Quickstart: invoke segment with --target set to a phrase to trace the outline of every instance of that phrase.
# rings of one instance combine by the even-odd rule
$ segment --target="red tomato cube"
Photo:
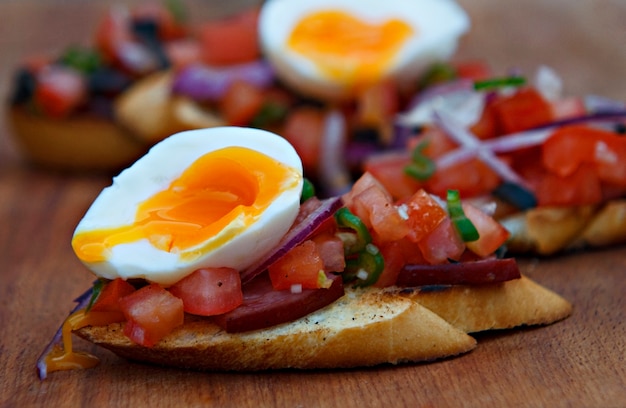
[[[236,269],[223,267],[221,268],[206,268],[198,269],[169,288],[170,292],[177,297],[182,299],[185,311],[192,314],[207,316],[222,314],[234,309],[243,303],[243,298],[240,275]]]
[[[120,306],[127,320],[123,333],[136,343],[147,347],[151,347],[177,327],[183,324],[184,316],[183,301],[172,294],[158,284],[150,284],[121,299]]]

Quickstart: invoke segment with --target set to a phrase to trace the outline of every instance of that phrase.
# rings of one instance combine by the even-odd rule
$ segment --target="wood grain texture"
[[[553,406],[610,407],[626,406],[626,300],[626,255],[623,247],[544,259],[521,259],[522,272],[573,302],[573,316],[549,327],[510,330],[479,335],[477,349],[461,357],[433,363],[368,369],[321,371],[288,371],[248,374],[200,373],[129,363],[79,340],[77,346],[102,357],[101,365],[94,370],[52,373],[44,383],[38,380],[34,366],[39,354],[72,305],[71,300],[90,284],[92,277],[76,259],[68,243],[75,225],[102,187],[109,183],[108,177],[55,175],[29,168],[21,162],[4,120],[0,117],[0,326],[0,407],[61,406],[236,406],[240,407],[281,406],[298,407],[321,406],[363,407],[414,406]],[[458,58],[485,59],[503,70],[517,66],[531,69],[544,62],[563,72],[566,89],[574,93],[590,92],[626,99],[626,54],[623,50],[626,26],[626,2],[618,0],[599,0],[592,2],[551,1],[499,2],[487,0],[462,0],[474,22],[473,32],[463,40]],[[81,41],[108,4],[103,1],[69,0],[0,0],[0,95],[8,93],[11,72],[21,55]],[[192,3],[201,15],[219,2],[204,0]],[[63,11],[50,18],[50,10]]]

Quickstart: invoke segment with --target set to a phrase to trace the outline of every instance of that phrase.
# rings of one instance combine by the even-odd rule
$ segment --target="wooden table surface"
[[[72,305],[72,299],[88,287],[93,277],[76,261],[69,244],[73,228],[102,187],[109,183],[109,177],[55,175],[24,166],[4,120],[0,118],[0,381],[0,407],[51,406],[234,406],[243,407],[276,406],[302,407],[307,406],[427,406],[544,406],[593,407],[626,406],[626,300],[626,259],[624,247],[545,259],[521,259],[523,272],[567,298],[575,305],[572,317],[551,326],[480,334],[478,348],[465,356],[433,363],[366,369],[301,372],[288,371],[248,374],[198,373],[129,363],[80,341],[78,346],[102,357],[101,365],[93,370],[53,373],[42,383],[35,373],[35,360]],[[563,73],[566,90],[572,94],[596,93],[626,100],[626,2],[621,0],[585,2],[551,1],[497,2],[493,0],[462,0],[474,23],[473,31],[462,41],[459,58],[485,59],[503,70],[513,67],[532,68],[543,62]],[[11,72],[22,55],[83,41],[106,5],[103,1],[71,0],[0,0],[0,93],[4,99],[9,89]],[[219,2],[206,0],[194,3],[200,15]]]

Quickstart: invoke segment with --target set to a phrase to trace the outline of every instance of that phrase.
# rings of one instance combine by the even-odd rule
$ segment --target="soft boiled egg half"
[[[98,276],[109,279],[142,278],[165,286],[173,284],[197,269],[204,267],[230,267],[241,271],[272,249],[290,228],[298,213],[303,181],[301,160],[293,148],[285,139],[272,133],[256,129],[232,127],[220,127],[183,132],[173,135],[154,146],[147,154],[113,179],[113,183],[101,192],[79,223],[73,235],[72,246],[79,259]]]
[[[259,20],[259,36],[264,54],[274,67],[277,75],[290,86],[306,95],[326,100],[350,98],[362,88],[383,80],[393,79],[402,85],[418,78],[432,63],[448,59],[455,52],[459,37],[468,30],[470,24],[466,13],[452,0],[308,0],[304,1],[282,0],[268,0],[262,8]]]

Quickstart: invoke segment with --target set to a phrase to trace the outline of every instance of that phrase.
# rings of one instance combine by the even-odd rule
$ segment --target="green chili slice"
[[[304,178],[303,182],[303,186],[301,196],[300,203],[302,203],[306,201],[310,198],[314,196],[315,196],[315,188],[312,182],[306,178]]]
[[[358,253],[357,258],[346,259],[346,268],[344,272],[344,280],[352,281],[356,281],[355,286],[358,287],[364,287],[372,285],[377,282],[384,268],[384,259],[378,248],[371,244],[368,244],[366,249]]]
[[[493,78],[485,80],[479,81],[474,82],[474,89],[478,91],[494,89],[511,86],[516,87],[522,86],[526,83],[526,79],[524,77],[516,76],[508,76],[510,77],[497,78]]]
[[[412,150],[412,161],[404,169],[404,173],[420,181],[425,181],[432,177],[435,172],[436,168],[435,162],[430,158],[424,155],[423,150],[428,146],[428,141],[422,141]]]
[[[476,228],[471,221],[465,214],[462,206],[458,190],[448,190],[447,195],[447,206],[449,215],[456,229],[464,242],[469,242],[479,240],[479,234]]]
[[[341,228],[348,228],[354,231],[358,238],[356,243],[352,244],[345,248],[346,253],[349,255],[365,250],[367,244],[371,243],[372,239],[370,234],[366,226],[360,218],[352,213],[347,207],[341,207],[334,215],[338,225]]]

